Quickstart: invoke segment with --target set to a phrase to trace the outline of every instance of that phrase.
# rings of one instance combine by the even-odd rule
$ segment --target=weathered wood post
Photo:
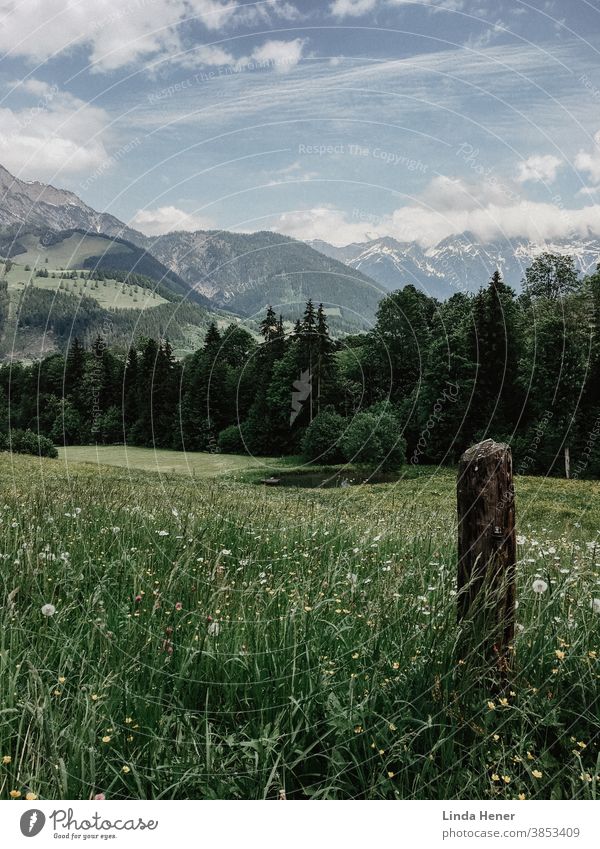
[[[462,456],[459,464],[457,487],[458,521],[458,574],[457,589],[458,621],[462,624],[464,634],[463,645],[465,652],[495,663],[502,674],[508,670],[514,633],[516,585],[516,543],[514,493],[511,450],[508,446],[488,439],[468,449]]]

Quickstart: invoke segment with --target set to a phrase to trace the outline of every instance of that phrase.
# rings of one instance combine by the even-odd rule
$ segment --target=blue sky
[[[434,0],[425,3],[402,0],[292,0],[240,3],[235,0],[59,0],[0,1],[0,163],[23,179],[39,179],[72,190],[95,208],[108,211],[151,235],[174,229],[275,229],[303,239],[322,238],[339,245],[386,235],[431,246],[447,236],[470,230],[482,241],[522,235],[535,241],[600,234],[600,10],[584,0]]]

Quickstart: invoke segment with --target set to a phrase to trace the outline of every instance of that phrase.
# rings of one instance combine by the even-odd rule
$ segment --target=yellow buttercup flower
[[[35,793],[31,792],[28,792],[25,797],[25,799],[29,801],[33,801],[38,799],[38,797]]]
[[[21,791],[15,789],[10,791],[10,794],[9,794],[11,798],[16,799],[21,797]]]
[[[12,759],[11,756],[7,755],[6,755],[2,757],[2,763],[3,765],[7,765],[11,763]]]
[[[102,737],[102,742],[105,743],[105,744],[110,742],[111,738],[109,735],[106,735]]]
[[[539,770],[536,769],[532,771],[532,775],[537,779],[541,778],[543,775],[543,773]]]

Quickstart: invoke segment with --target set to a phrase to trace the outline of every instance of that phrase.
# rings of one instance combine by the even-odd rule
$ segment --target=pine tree
[[[260,322],[260,332],[266,343],[270,342],[276,337],[278,332],[277,317],[275,312],[269,304],[265,318]]]
[[[78,337],[75,337],[72,342],[67,355],[65,367],[65,396],[72,396],[76,407],[79,409],[81,405],[81,398],[82,384],[86,359],[85,350]]]
[[[123,417],[126,439],[128,441],[131,428],[135,423],[139,416],[139,406],[138,383],[139,377],[138,370],[139,366],[138,359],[138,353],[135,346],[131,345],[128,351],[124,369],[122,396],[123,412]]]
[[[329,335],[329,329],[327,323],[325,310],[321,302],[317,308],[316,323],[316,361],[315,368],[316,398],[317,414],[328,402],[332,383],[334,379],[334,354],[335,346]]]

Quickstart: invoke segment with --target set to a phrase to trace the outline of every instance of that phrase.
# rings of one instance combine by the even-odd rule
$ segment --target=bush
[[[242,437],[242,429],[237,425],[231,425],[220,432],[217,440],[218,444],[219,450],[225,453],[236,454],[244,454],[248,452]]]
[[[40,456],[54,458],[58,457],[58,452],[52,441],[46,437],[39,435],[29,429],[24,430],[12,429],[7,436],[3,434],[0,443],[0,450],[9,450],[14,453],[29,454],[36,456]]]
[[[359,413],[353,417],[341,439],[341,446],[344,457],[347,461],[377,467],[384,471],[397,469],[405,462],[406,442],[399,433],[400,427],[399,421],[394,414],[386,409],[379,407]]]
[[[340,439],[347,423],[345,419],[334,411],[326,410],[319,413],[313,420],[306,430],[302,440],[302,452],[307,459],[327,464],[335,464],[343,461],[343,456],[340,444]]]

